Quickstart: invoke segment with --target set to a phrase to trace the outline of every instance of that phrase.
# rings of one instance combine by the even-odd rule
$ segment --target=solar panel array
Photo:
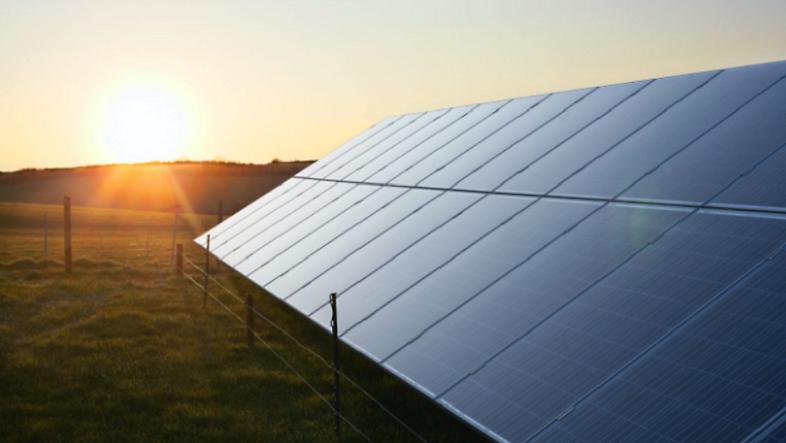
[[[786,441],[786,80],[786,62],[774,63],[563,92],[404,115],[383,120],[208,232],[215,256],[329,330],[328,293],[337,291],[341,339],[493,438],[508,441]]]

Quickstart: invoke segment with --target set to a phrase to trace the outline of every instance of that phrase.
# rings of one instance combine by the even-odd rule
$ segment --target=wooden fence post
[[[44,237],[43,246],[43,251],[44,259],[48,259],[48,216],[47,212],[44,212],[43,221],[44,226],[43,227],[43,233]]]
[[[340,392],[340,378],[339,373],[340,369],[339,352],[338,327],[336,297],[336,293],[331,293],[329,296],[329,300],[332,312],[331,322],[333,341],[334,380],[334,393],[335,423],[335,430],[338,441],[341,437]]]
[[[176,246],[176,268],[179,274],[183,272],[183,248],[182,244],[178,243]]]
[[[177,209],[175,209],[175,215],[172,229],[171,256],[171,263],[173,264],[175,260],[175,256],[176,236],[178,224],[178,218],[179,214]]]
[[[203,287],[203,310],[206,306],[206,302],[208,294],[209,269],[210,259],[210,234],[207,235],[205,254],[204,274]]]
[[[253,297],[249,291],[246,295],[246,324],[247,340],[247,344],[249,348],[253,348],[254,344],[254,328],[253,309],[254,311]]]
[[[219,224],[224,220],[223,205],[223,200],[219,200],[217,207],[217,223],[215,224]],[[214,273],[216,274],[220,273],[221,269],[222,269],[221,262],[218,257],[215,257],[214,262],[215,266],[214,267]]]
[[[71,241],[72,237],[71,232],[71,202],[70,197],[65,196],[64,199],[64,250],[65,272],[71,272],[72,268],[72,248]]]

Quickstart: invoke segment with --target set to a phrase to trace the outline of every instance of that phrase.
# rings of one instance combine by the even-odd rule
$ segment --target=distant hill
[[[309,165],[311,161],[283,162],[274,162],[267,164],[248,164],[221,162],[198,162],[183,161],[136,164],[105,165],[52,169],[29,169],[12,172],[0,173],[0,201],[60,204],[66,195],[70,196],[74,205],[85,206],[170,211],[176,207],[197,212],[211,214],[216,213],[219,200],[223,200],[225,215],[234,212],[256,199]]]

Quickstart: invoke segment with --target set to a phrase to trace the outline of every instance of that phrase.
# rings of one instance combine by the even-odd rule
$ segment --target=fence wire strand
[[[421,435],[400,418],[387,408],[377,399],[359,384],[342,371],[337,369],[318,353],[298,340],[285,329],[263,314],[252,307],[251,311],[258,317],[290,339],[294,344],[313,356],[321,362],[328,368],[337,372],[342,378],[348,382],[368,398],[390,417],[419,440],[423,442],[427,442],[426,438]],[[219,287],[228,294],[242,303],[244,303],[241,297],[234,293],[219,281],[211,275],[205,273],[205,271],[190,260],[184,254],[183,259],[198,271],[205,275]]]
[[[337,411],[330,401],[322,394],[290,363],[281,355],[257,333],[252,330],[252,334],[280,361],[293,373],[336,414],[346,423],[359,435],[367,441],[372,442],[372,440],[344,415]],[[208,291],[204,292],[220,305],[220,306],[241,323],[245,324],[245,321],[223,302]],[[203,286],[186,272],[181,273],[199,288]]]

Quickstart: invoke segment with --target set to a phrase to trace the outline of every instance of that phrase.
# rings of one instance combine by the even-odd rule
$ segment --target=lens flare
[[[179,156],[185,147],[187,137],[188,121],[186,110],[176,95],[158,87],[126,87],[107,100],[100,118],[99,143],[111,162],[137,162],[159,160],[174,160]]]

